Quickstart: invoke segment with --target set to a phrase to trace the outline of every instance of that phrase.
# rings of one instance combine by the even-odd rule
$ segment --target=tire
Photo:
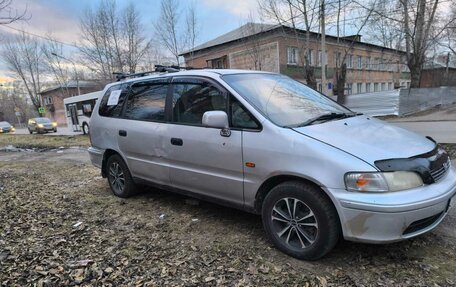
[[[88,135],[89,133],[89,128],[88,124],[84,122],[82,128],[83,133],[84,135]]]
[[[57,129],[54,129],[53,132],[56,133],[57,131]]]
[[[280,184],[271,189],[264,200],[262,207],[262,219],[265,230],[270,239],[279,250],[295,258],[306,260],[316,260],[327,254],[336,244],[340,236],[340,224],[337,212],[331,201],[327,197],[321,189],[309,183],[297,181],[288,181]],[[296,209],[292,208],[296,205]]]
[[[33,131],[29,129],[28,130],[30,134],[33,134]]]
[[[136,185],[132,179],[130,172],[127,166],[123,160],[119,155],[115,154],[108,158],[106,166],[106,171],[108,182],[112,192],[117,196],[123,198],[127,198],[135,194],[136,194]]]

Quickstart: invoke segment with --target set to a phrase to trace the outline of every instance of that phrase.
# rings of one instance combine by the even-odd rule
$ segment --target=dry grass
[[[0,147],[8,145],[12,145],[19,148],[58,148],[62,146],[66,148],[74,146],[85,147],[90,147],[89,137],[80,135],[76,136],[65,136],[43,135],[36,134],[28,135],[20,135],[6,134],[4,135],[0,135]]]

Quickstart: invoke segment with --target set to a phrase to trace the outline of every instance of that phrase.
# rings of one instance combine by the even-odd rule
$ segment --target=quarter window
[[[250,113],[237,99],[232,96],[230,100],[231,125],[232,127],[236,128],[255,129],[259,129],[259,126]]]
[[[166,83],[140,82],[133,85],[131,89],[131,94],[127,102],[125,112],[125,117],[129,119],[149,121],[165,121],[165,105],[168,86]]]
[[[121,89],[121,85],[116,85],[109,88],[103,97],[100,103],[99,112],[100,116],[111,117],[119,117],[121,113],[122,109],[127,93],[127,89]],[[120,93],[120,95],[116,96],[117,93]]]
[[[204,113],[208,111],[221,110],[226,112],[227,108],[227,99],[226,94],[222,92],[213,86],[206,82],[200,81],[187,81],[178,79],[173,85],[173,107],[172,105],[173,122],[196,125],[202,125],[202,118]]]

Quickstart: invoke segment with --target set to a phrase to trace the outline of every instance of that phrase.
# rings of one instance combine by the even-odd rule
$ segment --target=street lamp
[[[80,94],[79,79],[78,74],[76,70],[76,66],[74,62],[71,60],[62,56],[63,55],[59,55],[53,52],[51,54],[56,57],[63,59],[70,62],[71,63],[72,63],[76,79],[78,94],[79,96]]]

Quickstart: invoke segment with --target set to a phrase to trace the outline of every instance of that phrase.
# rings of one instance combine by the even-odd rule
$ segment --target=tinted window
[[[156,83],[144,82],[134,84],[131,89],[131,94],[127,102],[125,113],[126,118],[137,120],[158,121],[165,121],[165,106],[168,84],[164,83]]]
[[[237,128],[255,129],[259,129],[259,125],[258,124],[254,119],[254,118],[251,114],[236,98],[232,97],[231,96],[230,102],[231,124],[232,127]]]
[[[116,85],[109,88],[103,97],[100,103],[99,112],[100,116],[113,117],[119,117],[121,113],[124,101],[125,101],[127,93],[127,90],[125,89],[122,90],[120,85]],[[117,90],[118,92],[120,89],[121,93],[117,100],[112,101],[114,100],[111,97],[111,101],[109,100],[111,96],[112,97],[115,96]]]
[[[227,100],[226,95],[210,84],[205,82],[186,82],[179,79],[179,82],[173,84],[173,104],[172,108],[173,116],[173,122],[193,124],[201,125],[203,114],[208,111],[219,110],[227,111]]]

